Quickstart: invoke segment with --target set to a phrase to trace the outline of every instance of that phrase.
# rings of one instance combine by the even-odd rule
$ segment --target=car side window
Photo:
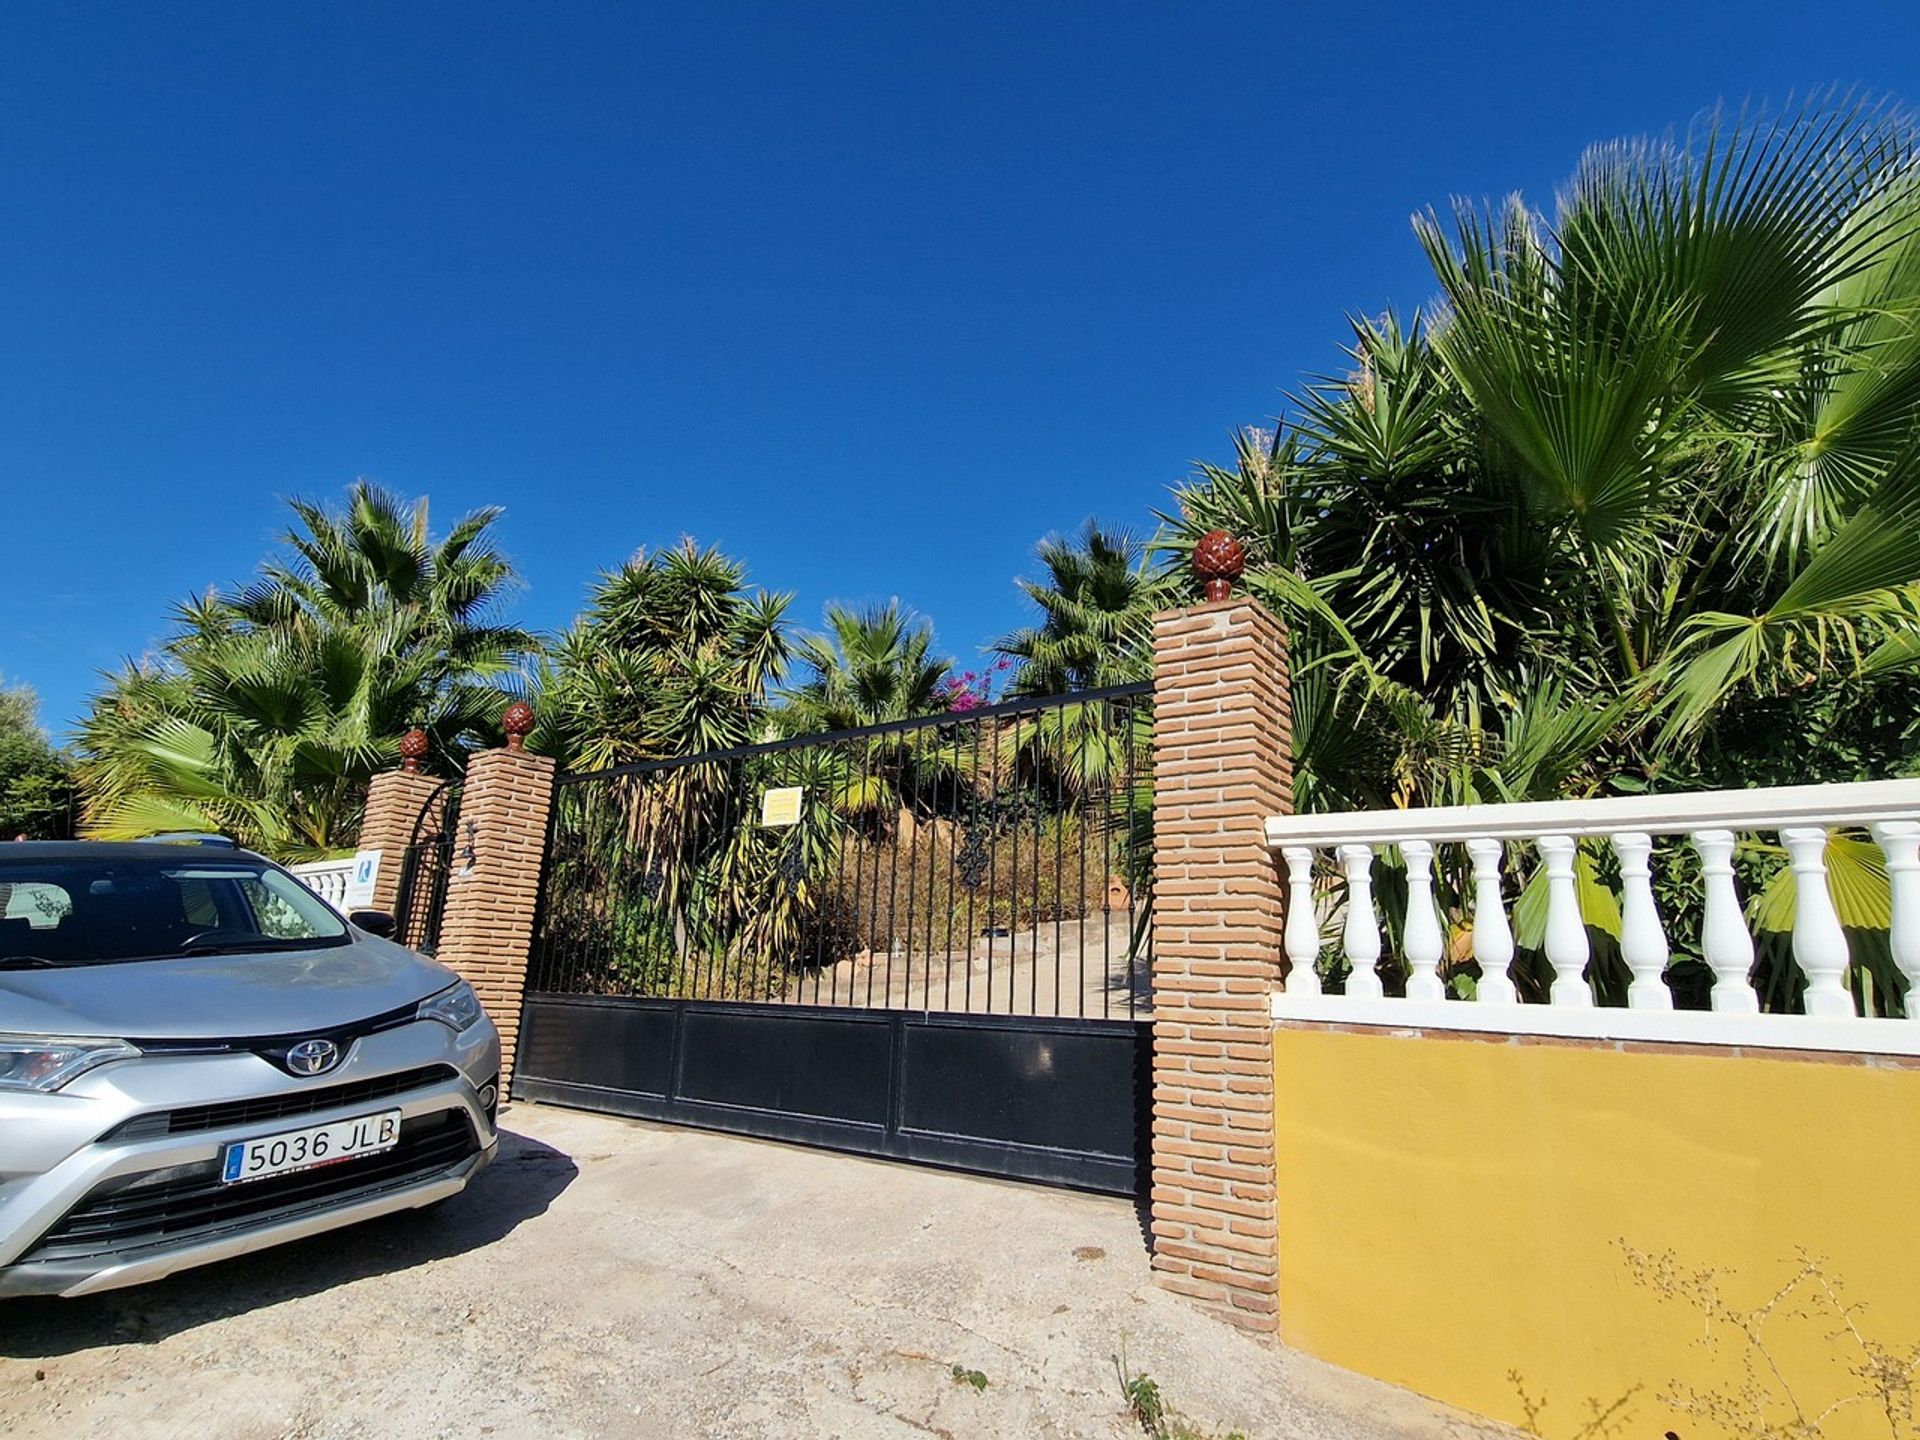
[[[213,894],[211,883],[204,879],[195,877],[179,881],[182,905],[186,920],[196,929],[216,929],[222,926],[222,916]]]
[[[26,881],[0,886],[0,891],[5,891],[4,904],[0,904],[0,918],[26,920],[33,930],[56,929],[74,911],[71,897],[63,887],[48,882]]]
[[[255,919],[259,934],[274,939],[305,939],[314,935],[313,927],[284,899],[272,893],[257,879],[249,877],[240,881],[240,886]]]

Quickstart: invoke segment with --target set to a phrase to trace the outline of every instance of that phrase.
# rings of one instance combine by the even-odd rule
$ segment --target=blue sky
[[[1222,457],[1234,426],[1274,416],[1303,373],[1338,368],[1345,313],[1423,303],[1430,286],[1407,220],[1418,207],[1520,189],[1543,204],[1589,141],[1679,126],[1704,106],[1840,82],[1920,102],[1920,5],[1735,4],[934,5],[874,4],[11,5],[0,18],[0,575],[0,675],[37,686],[56,729],[80,713],[98,671],[152,646],[179,597],[249,575],[285,522],[280,496],[336,499],[357,475],[430,499],[441,524],[482,503],[506,506],[498,537],[527,577],[514,614],[540,629],[565,625],[597,570],[686,534],[721,543],[815,623],[825,601],[899,598],[936,620],[943,645],[965,657],[1024,618],[1014,586],[1038,537],[1094,515],[1142,529],[1196,456]]]

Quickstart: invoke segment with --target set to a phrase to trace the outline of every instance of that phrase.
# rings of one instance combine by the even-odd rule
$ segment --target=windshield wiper
[[[13,955],[0,957],[0,970],[56,968],[62,963],[44,957],[33,955]]]
[[[244,954],[312,948],[316,945],[315,939],[275,939],[264,937],[257,937],[249,940],[201,944],[186,947],[174,953],[185,958],[226,954]]]

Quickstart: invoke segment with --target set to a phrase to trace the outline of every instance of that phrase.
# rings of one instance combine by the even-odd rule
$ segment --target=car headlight
[[[92,1039],[80,1037],[20,1036],[0,1034],[0,1090],[55,1092],[88,1070],[111,1062],[138,1057],[141,1052],[125,1041]]]
[[[417,1018],[438,1021],[457,1033],[469,1029],[483,1018],[484,1012],[471,984],[462,980],[421,1002],[417,1012]]]

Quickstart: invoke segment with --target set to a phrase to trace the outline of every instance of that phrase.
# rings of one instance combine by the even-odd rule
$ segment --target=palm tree
[[[953,660],[932,654],[932,624],[905,610],[896,598],[883,605],[858,609],[831,603],[825,612],[826,632],[804,636],[796,648],[796,658],[811,674],[788,692],[783,721],[790,733],[854,728],[938,713],[948,708],[941,689],[953,667]]]
[[[431,763],[457,772],[469,747],[488,740],[533,636],[489,619],[515,581],[512,567],[487,541],[497,510],[466,515],[441,541],[431,537],[425,500],[408,507],[386,491],[360,481],[342,513],[295,501],[300,526],[283,536],[292,556],[268,561],[260,580],[232,594],[211,593],[178,606],[175,631],[152,661],[127,664],[95,699],[80,733],[86,835],[118,839],[177,828],[221,831],[287,860],[326,854],[351,844],[371,774],[395,762],[399,736],[418,723],[432,740]]]
[[[825,609],[826,631],[801,638],[795,656],[809,672],[802,682],[788,690],[781,718],[783,729],[795,735],[865,728],[947,712],[952,704],[948,684],[954,661],[934,654],[932,624],[908,612],[896,598],[884,605],[858,609],[832,603]],[[934,809],[964,771],[968,759],[933,727],[908,729],[850,741],[821,752],[826,769],[814,782],[828,787],[832,808],[889,832],[903,815]]]
[[[1046,573],[1044,582],[1021,578],[1017,585],[1041,611],[1041,624],[1013,631],[992,648],[1018,664],[1008,692],[1015,695],[1048,696],[1151,678],[1151,615],[1163,600],[1147,562],[1145,545],[1127,531],[1106,529],[1090,518],[1077,538],[1051,534],[1039,543],[1035,553]]]
[[[1448,779],[1377,788],[1413,803],[1461,782],[1493,799],[1504,720],[1551,679],[1579,706],[1614,707],[1614,724],[1589,745],[1589,784],[1623,773],[1651,780],[1731,738],[1711,733],[1731,702],[1892,673],[1920,658],[1920,472],[1920,169],[1912,128],[1891,111],[1811,107],[1771,122],[1710,116],[1684,143],[1628,143],[1590,151],[1549,224],[1515,200],[1487,212],[1462,206],[1451,234],[1431,215],[1417,222],[1444,296],[1430,322],[1357,322],[1352,374],[1311,387],[1294,422],[1264,448],[1245,444],[1234,470],[1207,468],[1182,493],[1167,542],[1176,553],[1217,523],[1252,542],[1252,584],[1291,619],[1297,671],[1333,670],[1321,697],[1342,719],[1322,732],[1349,752],[1357,736],[1458,733]]]
[[[1911,682],[1920,658],[1920,143],[1905,117],[1881,108],[1823,102],[1773,120],[1711,115],[1681,141],[1620,143],[1589,151],[1549,220],[1514,201],[1416,221],[1443,298],[1420,322],[1357,322],[1351,374],[1312,386],[1270,443],[1243,443],[1234,468],[1206,467],[1180,494],[1164,542],[1176,556],[1218,524],[1250,544],[1249,586],[1287,616],[1292,632],[1300,802],[1323,808],[1565,796],[1612,788],[1752,784],[1780,776],[1850,778],[1911,765]],[[1840,839],[1828,858],[1849,924],[1872,928],[1886,892]],[[1779,919],[1778,883],[1757,915]]]

